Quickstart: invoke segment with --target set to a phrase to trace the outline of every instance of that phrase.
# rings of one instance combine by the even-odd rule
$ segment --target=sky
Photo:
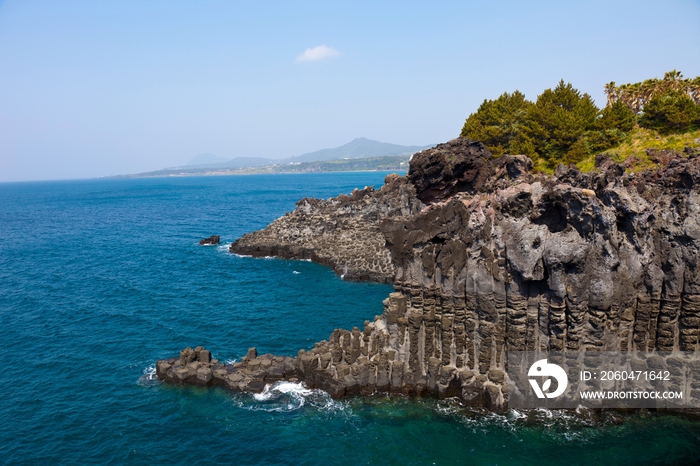
[[[184,164],[202,152],[228,158],[243,156],[281,158],[342,145],[359,136],[402,145],[431,145],[457,137],[466,118],[484,101],[518,89],[532,100],[562,79],[592,96],[600,107],[605,104],[604,83],[638,82],[677,68],[687,77],[700,76],[700,0],[546,2],[542,1],[341,2],[129,1],[0,1],[0,181],[91,178],[148,171]]]

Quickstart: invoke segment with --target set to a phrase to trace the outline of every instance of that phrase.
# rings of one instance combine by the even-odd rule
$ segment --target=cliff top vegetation
[[[562,80],[552,89],[546,89],[534,102],[527,100],[520,91],[506,92],[494,100],[485,100],[476,111],[468,117],[459,136],[482,141],[495,157],[506,154],[525,154],[532,158],[538,171],[552,172],[559,163],[576,164],[584,171],[592,169],[595,154],[606,153],[619,162],[629,161],[631,169],[649,167],[652,163],[646,152],[648,148],[682,151],[686,147],[700,147],[700,78],[683,78],[681,72],[674,70],[666,73],[662,79],[649,79],[642,82],[617,85],[613,82],[604,85],[608,103],[600,110],[589,95],[578,90]]]

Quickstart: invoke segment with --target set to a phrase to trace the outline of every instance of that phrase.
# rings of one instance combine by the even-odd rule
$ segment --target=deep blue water
[[[512,411],[505,416],[465,410],[458,402],[379,397],[333,401],[324,394],[294,387],[266,401],[218,389],[166,386],[150,379],[155,360],[175,355],[186,346],[205,345],[221,360],[240,359],[251,345],[260,351],[291,355],[328,336],[334,328],[358,326],[380,312],[391,286],[344,282],[327,268],[309,262],[244,258],[228,254],[225,247],[201,247],[197,240],[219,233],[225,245],[294,208],[294,203],[303,196],[328,197],[367,185],[381,186],[385,172],[109,180],[0,184],[0,449],[0,464],[349,464],[539,464],[700,464],[700,422],[668,413],[604,413],[600,419],[584,419],[571,414],[541,411],[532,420]]]

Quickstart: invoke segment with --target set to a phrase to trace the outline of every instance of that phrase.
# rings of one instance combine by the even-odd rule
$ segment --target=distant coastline
[[[199,176],[217,176],[262,174],[346,172],[401,170],[406,171],[408,167],[409,155],[389,156],[362,158],[306,162],[278,164],[263,166],[235,168],[192,168],[182,167],[175,169],[166,169],[134,174],[102,177],[106,179],[145,178]]]

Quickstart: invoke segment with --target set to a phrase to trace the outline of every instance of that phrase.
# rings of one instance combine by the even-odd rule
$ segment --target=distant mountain
[[[274,164],[278,161],[268,158],[254,157],[236,157],[225,162],[209,166],[212,168],[241,168]]]
[[[361,137],[354,140],[340,147],[329,149],[324,149],[281,160],[277,163],[297,163],[349,159],[407,155],[432,147],[434,145],[422,146],[404,146],[376,141]]]
[[[432,147],[434,145],[420,146],[406,146],[380,142],[361,137],[339,147],[321,150],[284,159],[273,159],[258,157],[237,157],[229,160],[210,153],[200,154],[190,160],[187,165],[167,168],[153,172],[138,174],[132,176],[161,176],[190,173],[194,174],[217,173],[250,168],[256,170],[260,167],[269,167],[273,172],[286,171],[290,164],[296,165],[314,162],[341,161],[351,159],[376,159],[380,157],[407,157],[419,151]],[[304,166],[302,171],[325,171],[369,169],[384,169],[400,162],[371,160],[364,164],[350,164],[336,163],[329,165]]]
[[[202,153],[192,158],[185,166],[195,166],[202,165],[215,164],[225,162],[229,159],[222,157],[220,157],[210,153]]]

